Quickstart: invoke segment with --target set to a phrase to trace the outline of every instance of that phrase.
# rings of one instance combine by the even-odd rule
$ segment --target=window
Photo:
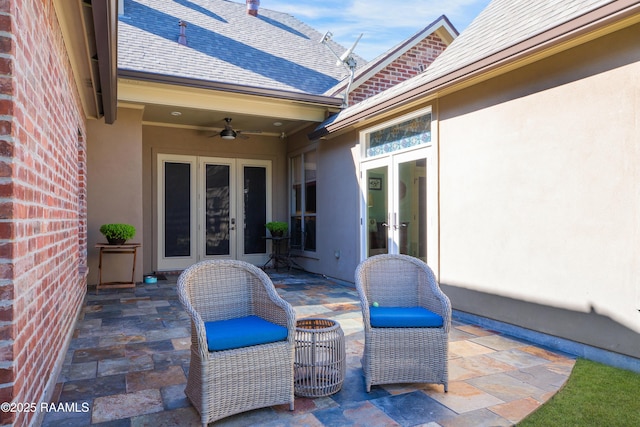
[[[411,119],[372,131],[366,134],[364,143],[365,157],[371,157],[388,154],[397,151],[429,144],[431,141],[431,113],[420,115]]]
[[[290,206],[291,224],[291,247],[305,251],[316,251],[316,185],[317,155],[315,150],[311,150],[291,158],[290,170],[291,174],[291,202]]]

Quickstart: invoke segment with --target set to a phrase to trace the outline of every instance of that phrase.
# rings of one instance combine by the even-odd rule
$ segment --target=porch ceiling
[[[341,102],[340,98],[277,91],[266,91],[256,88],[236,86],[232,87],[218,87],[209,83],[189,81],[174,81],[170,78],[166,79],[137,79],[122,74],[118,81],[118,98],[120,107],[143,108],[143,123],[149,125],[187,128],[215,132],[224,128],[226,116],[232,119],[231,125],[235,131],[241,130],[245,134],[259,133],[266,136],[275,136],[290,135],[311,124],[323,122],[331,113],[339,111]]]

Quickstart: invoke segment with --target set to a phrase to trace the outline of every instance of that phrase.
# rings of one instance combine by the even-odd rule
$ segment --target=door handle
[[[235,230],[235,222],[236,224],[235,218],[231,218],[230,222],[231,224],[230,230]]]

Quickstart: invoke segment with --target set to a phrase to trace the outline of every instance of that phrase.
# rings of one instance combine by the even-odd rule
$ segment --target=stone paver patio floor
[[[331,396],[313,399],[296,397],[295,411],[291,412],[286,405],[260,409],[236,415],[216,422],[220,426],[417,426],[513,426],[551,397],[566,381],[574,365],[574,359],[479,327],[454,320],[450,336],[449,391],[445,394],[441,385],[415,384],[375,386],[366,394],[360,359],[362,355],[364,338],[359,302],[355,287],[305,272],[267,270],[280,295],[294,306],[298,317],[323,317],[338,320],[344,332],[347,350],[347,374],[341,391]],[[155,284],[140,284],[134,289],[89,291],[57,384],[53,402],[77,403],[77,407],[89,409],[72,412],[48,412],[42,426],[77,426],[96,425],[108,427],[133,426],[200,426],[199,416],[184,395],[190,352],[190,321],[178,300],[175,287],[177,277],[169,276]]]

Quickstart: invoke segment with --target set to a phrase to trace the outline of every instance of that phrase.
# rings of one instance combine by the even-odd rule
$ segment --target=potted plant
[[[288,223],[279,221],[271,221],[265,225],[273,237],[282,237],[288,230]]]
[[[128,240],[134,237],[136,232],[135,227],[129,224],[119,224],[105,224],[100,227],[99,231],[106,237],[109,244],[115,245],[119,245],[123,244]]]

